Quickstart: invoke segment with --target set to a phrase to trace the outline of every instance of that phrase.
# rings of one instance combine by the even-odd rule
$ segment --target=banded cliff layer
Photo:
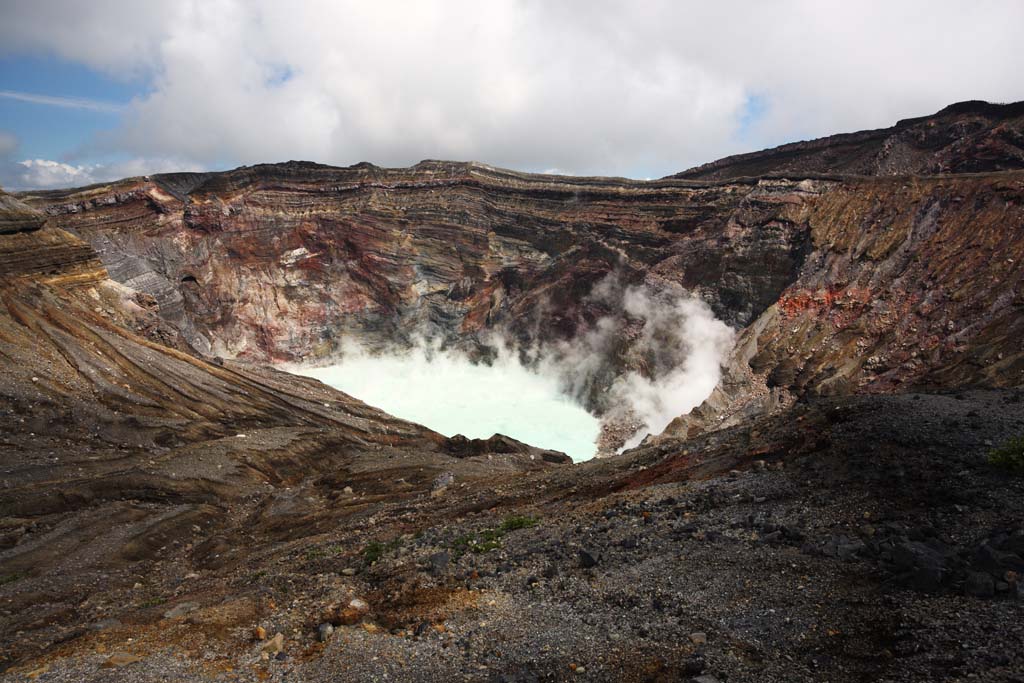
[[[740,327],[754,319],[795,276],[806,241],[796,227],[775,221],[779,206],[801,191],[791,183],[694,186],[687,183],[539,176],[503,171],[472,163],[424,162],[410,169],[381,169],[364,163],[347,169],[293,162],[198,176],[167,175],[75,190],[22,195],[22,199],[52,215],[55,222],[93,244],[115,279],[155,295],[165,318],[180,321],[190,344],[204,352],[263,360],[313,359],[336,351],[332,346],[345,333],[391,340],[419,332],[455,338],[507,324],[525,338],[546,334],[571,336],[596,313],[579,305],[599,279],[617,269],[629,280],[666,279],[703,292],[721,317]],[[728,223],[740,213],[748,224],[746,231]]]

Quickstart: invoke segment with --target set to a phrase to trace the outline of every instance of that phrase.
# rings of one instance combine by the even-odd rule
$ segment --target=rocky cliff
[[[1022,286],[1024,249],[1024,174],[1018,172],[962,177],[849,179],[832,184],[814,200],[797,208],[794,218],[808,225],[811,245],[799,276],[761,316],[741,333],[722,383],[701,408],[671,424],[669,433],[684,434],[734,422],[810,394],[888,393],[916,387],[1016,386],[1024,382],[1024,348],[1018,343],[1024,330]]]
[[[92,247],[6,194],[0,193],[0,224],[13,226],[0,235],[0,458],[4,485],[0,498],[0,564],[4,583],[25,579],[37,588],[6,597],[0,617],[0,669],[32,647],[47,645],[69,633],[64,622],[94,590],[112,597],[136,582],[130,566],[158,567],[169,543],[182,546],[179,534],[194,527],[196,540],[188,548],[215,565],[254,528],[250,519],[242,526],[229,515],[268,490],[283,490],[308,477],[344,478],[348,485],[378,485],[397,457],[416,471],[396,487],[387,487],[388,498],[429,490],[435,478],[446,472],[467,481],[501,472],[507,475],[563,464],[569,459],[508,440],[474,443],[471,454],[462,453],[466,444],[396,418],[312,380],[229,361],[213,362],[176,349],[178,329],[160,317],[154,297],[111,280]],[[273,534],[282,519],[302,519],[303,504],[282,503],[282,511],[265,513],[267,533]],[[332,494],[335,511],[366,502],[353,497],[340,501]]]

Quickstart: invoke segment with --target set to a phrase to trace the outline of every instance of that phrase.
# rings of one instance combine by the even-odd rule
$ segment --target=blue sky
[[[28,157],[73,161],[90,155],[82,149],[89,144],[97,133],[114,129],[122,113],[83,108],[72,103],[66,106],[25,101],[0,94],[0,120],[3,128],[17,136],[23,154]],[[29,56],[10,56],[0,59],[0,91],[64,98],[82,98],[103,105],[127,107],[133,97],[144,94],[146,84],[140,81],[128,82],[118,81],[83,66],[53,57]]]
[[[467,159],[528,171],[658,177],[724,156],[827,134],[892,125],[899,118],[928,114],[962,99],[1024,100],[1024,50],[1018,49],[1024,3],[1007,0],[925,0],[841,2],[837,0],[779,0],[775,3],[674,1],[533,3],[512,1],[426,0],[417,3],[310,0],[292,5],[270,0],[153,0],[142,13],[134,1],[0,0],[0,184],[11,189],[76,185],[157,171],[212,169],[301,158],[342,166],[363,161],[399,167],[427,158]]]

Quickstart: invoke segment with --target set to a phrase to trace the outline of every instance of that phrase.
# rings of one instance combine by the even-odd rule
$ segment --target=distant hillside
[[[863,175],[925,175],[1013,170],[1024,168],[1024,102],[1009,104],[992,104],[981,101],[968,101],[949,105],[934,115],[902,120],[892,127],[824,137],[815,140],[791,143],[770,149],[728,157],[675,174],[670,178],[719,180],[773,174],[808,174],[819,173]]]

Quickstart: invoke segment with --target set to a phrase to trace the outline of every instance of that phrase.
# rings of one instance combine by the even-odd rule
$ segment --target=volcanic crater
[[[74,189],[0,194],[2,488],[0,497],[0,664],[7,680],[372,680],[788,680],[1016,680],[1023,661],[1024,482],[988,460],[988,452],[1024,433],[1024,106],[966,102],[886,129],[832,137],[734,157],[654,181],[525,174],[474,163],[426,161],[407,169],[287,162],[214,173],[163,174]],[[485,365],[507,352],[529,367],[557,374],[569,396],[604,421],[597,460],[573,466],[564,454],[498,434],[488,438],[442,435],[284,368],[345,361],[346,343],[376,352],[409,349],[423,340]],[[681,369],[698,346],[684,323],[703,315],[727,333],[713,338],[709,388],[654,429],[622,388],[626,378],[651,384]],[[459,390],[438,378],[437,394]]]

